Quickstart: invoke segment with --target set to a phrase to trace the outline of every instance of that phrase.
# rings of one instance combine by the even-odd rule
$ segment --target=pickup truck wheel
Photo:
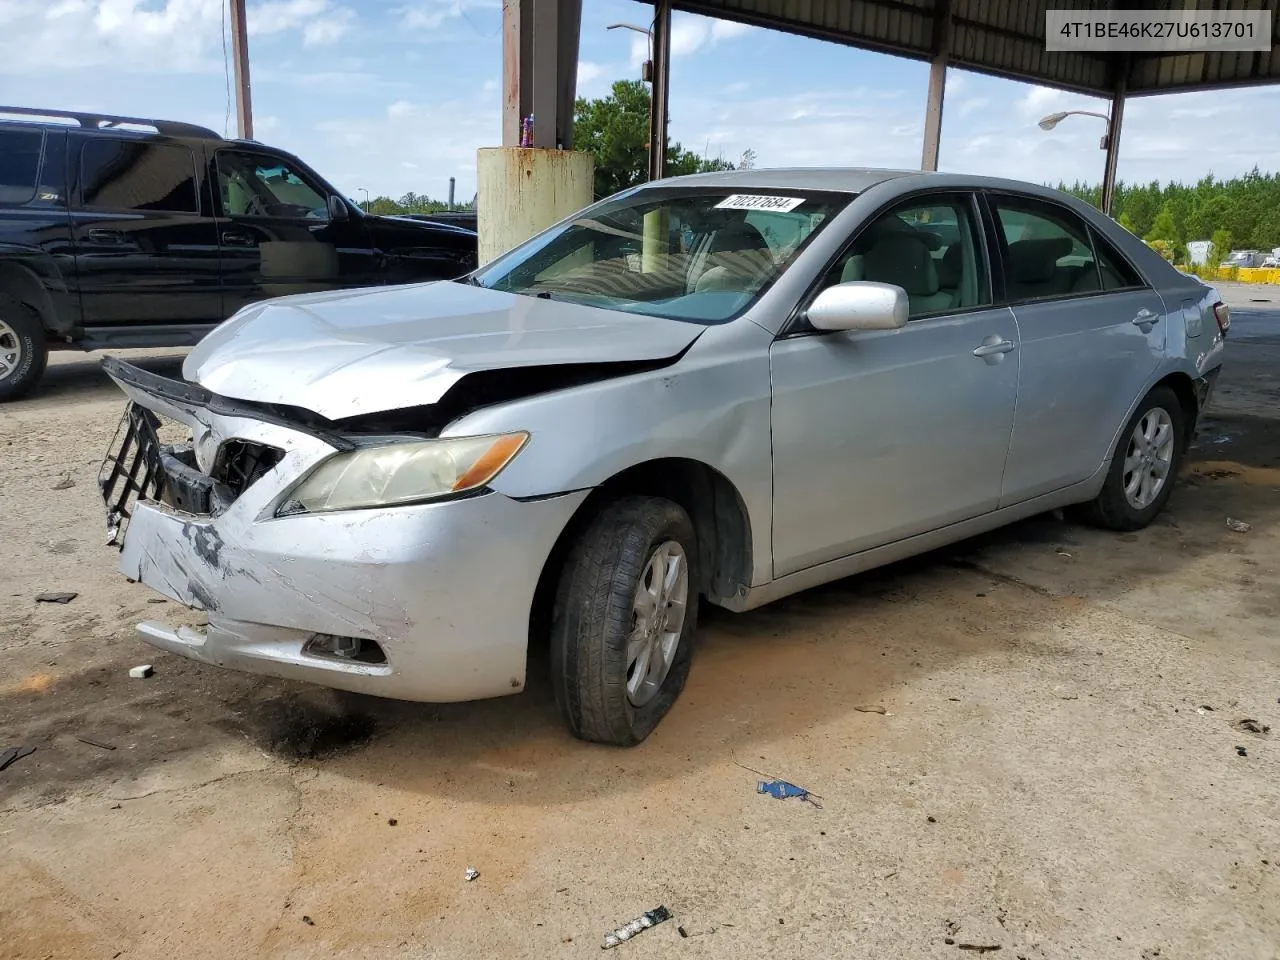
[[[9,295],[0,293],[0,401],[16,399],[24,395],[39,381],[45,369],[48,352],[44,329],[38,314],[25,304]]]
[[[620,746],[632,746],[645,739],[671,707],[684,686],[690,668],[698,598],[697,544],[693,526],[686,512],[674,502],[658,498],[632,496],[606,505],[571,548],[559,584],[551,631],[551,671],[557,704],[572,733],[581,739]]]
[[[1178,398],[1168,387],[1156,387],[1144,398],[1120,435],[1106,480],[1098,497],[1081,507],[1082,518],[1099,526],[1120,531],[1131,531],[1146,527],[1164,507],[1171,495],[1186,446],[1185,414]]]

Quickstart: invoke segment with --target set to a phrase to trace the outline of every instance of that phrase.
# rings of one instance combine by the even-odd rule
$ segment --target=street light
[[[648,51],[647,58],[642,65],[641,80],[647,82],[652,82],[653,76],[652,49],[653,35],[652,28],[645,28],[631,23],[615,23],[607,26],[606,30],[627,29],[645,35],[648,41]]]
[[[1045,131],[1051,131],[1066,117],[1074,115],[1088,116],[1101,119],[1107,124],[1107,130],[1100,139],[1099,146],[1107,155],[1102,187],[1101,206],[1103,214],[1111,216],[1116,172],[1116,156],[1111,147],[1112,116],[1098,112],[1082,110],[1068,110],[1047,115],[1038,122],[1038,126]],[[1113,107],[1117,112],[1115,126],[1118,135],[1123,99],[1118,97],[1114,102]]]
[[[365,194],[365,202],[364,209],[366,213],[370,212],[370,205],[369,192],[366,188],[360,187],[357,189]]]
[[[1038,126],[1045,131],[1051,131],[1065,118],[1072,115],[1093,116],[1109,123],[1111,118],[1106,114],[1082,110],[1069,110],[1055,113],[1045,116],[1038,122]],[[1108,145],[1106,133],[1100,141],[1100,148],[1106,150]]]

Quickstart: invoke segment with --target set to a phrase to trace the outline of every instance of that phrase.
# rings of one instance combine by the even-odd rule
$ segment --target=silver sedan
[[[202,627],[141,623],[142,638],[166,650],[205,662],[378,695],[425,701],[482,698],[521,691],[530,644],[550,644],[556,700],[571,731],[584,739],[628,746],[644,739],[676,701],[690,671],[699,603],[741,610],[1054,508],[1076,507],[1081,517],[1119,531],[1146,526],[1162,508],[1219,368],[1229,315],[1212,289],[1173,269],[1137,239],[1084,203],[1045,188],[1004,180],[872,170],[750,171],[667,180],[626,192],[580,212],[461,281],[290,297],[249,306],[212,333],[187,359],[181,381],[164,379],[110,359],[106,368],[131,400],[100,478],[123,573],[208,616]],[[189,443],[161,443],[169,420],[189,427]]]

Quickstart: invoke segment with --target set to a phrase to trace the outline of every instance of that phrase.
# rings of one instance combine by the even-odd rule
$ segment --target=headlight
[[[321,463],[286,495],[276,515],[324,512],[420,502],[472,490],[487,484],[513,459],[530,437],[526,432],[503,435],[386,443],[335,455]]]

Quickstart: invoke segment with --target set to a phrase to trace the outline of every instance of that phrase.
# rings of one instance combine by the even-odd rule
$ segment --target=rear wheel
[[[1125,531],[1140,529],[1148,525],[1163,508],[1171,495],[1186,444],[1185,414],[1177,395],[1168,387],[1156,387],[1144,398],[1120,436],[1105,483],[1098,497],[1082,507],[1083,518],[1104,527]]]
[[[6,294],[0,293],[0,401],[16,399],[26,394],[42,377],[47,361],[47,345],[43,326],[37,313],[24,303]]]
[[[551,632],[551,669],[557,704],[572,733],[581,739],[622,746],[638,744],[653,730],[683,689],[690,667],[697,608],[696,540],[692,523],[681,506],[661,498],[631,497],[607,505],[587,528],[571,550],[560,579]]]

